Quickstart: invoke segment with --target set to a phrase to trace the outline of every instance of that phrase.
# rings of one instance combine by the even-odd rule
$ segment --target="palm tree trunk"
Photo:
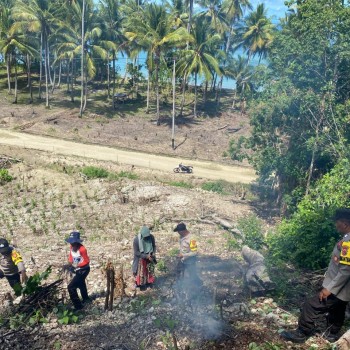
[[[51,73],[50,62],[50,49],[48,41],[47,43],[47,58],[48,70],[48,74],[50,82],[51,88],[53,85],[53,81]]]
[[[195,93],[194,108],[194,116],[196,119],[197,115],[197,72],[195,72]]]
[[[67,69],[66,76],[67,92],[71,91],[70,90],[70,61],[68,58],[67,63]]]
[[[82,117],[84,108],[84,60],[84,44],[85,46],[84,38],[85,32],[84,28],[85,16],[85,0],[83,0],[81,27],[81,100],[79,116]]]
[[[28,102],[32,103],[33,101],[32,85],[31,74],[31,59],[29,54],[27,54],[27,68],[28,84],[27,84],[29,88],[30,101]]]
[[[14,60],[15,76],[15,93],[14,102],[12,103],[17,104],[18,90],[18,86],[17,71],[17,67],[16,56],[14,56]]]
[[[59,63],[59,67],[58,78],[57,88],[59,88],[61,83],[62,69],[62,62],[60,59]]]
[[[115,65],[116,55],[115,51],[113,51],[113,55],[112,57],[113,61],[112,65],[113,69],[113,99],[115,95],[116,83],[116,76]]]
[[[8,90],[8,94],[10,95],[12,93],[11,88],[11,57],[12,59],[11,54],[7,54],[6,57],[6,62],[7,74]]]
[[[180,111],[179,115],[182,116],[183,116],[183,112],[185,101],[186,84],[187,79],[186,75],[184,75],[182,85],[182,96],[181,100]]]
[[[160,104],[159,87],[159,80],[158,82],[159,74],[159,59],[160,58],[156,57],[157,60],[156,65],[156,104],[157,112],[156,110],[157,123],[158,127],[160,124]]]
[[[49,106],[49,94],[48,81],[49,77],[48,76],[49,74],[48,69],[49,71],[48,64],[48,41],[46,35],[45,36],[45,60],[44,64],[45,72],[45,86],[46,92],[45,90],[46,96],[46,108],[50,107]]]
[[[39,67],[39,81],[38,96],[40,100],[42,98],[41,94],[42,84],[42,66],[43,48],[43,32],[41,32],[40,43],[40,50]]]
[[[72,60],[72,67],[71,84],[71,102],[74,102],[74,82],[75,78],[74,63],[74,57]]]
[[[108,52],[107,65],[107,84],[108,98],[112,97],[110,95],[110,73],[109,58],[109,54]]]
[[[149,69],[148,74],[147,90],[147,94],[146,109],[146,113],[149,113],[149,109],[150,95],[150,84],[151,76],[151,72]]]

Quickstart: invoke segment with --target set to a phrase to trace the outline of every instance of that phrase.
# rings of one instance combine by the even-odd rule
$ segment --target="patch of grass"
[[[178,255],[179,253],[179,249],[177,248],[172,248],[169,252],[169,256],[172,256],[173,257]]]
[[[214,192],[221,194],[224,194],[224,191],[225,185],[223,180],[217,180],[219,181],[211,182],[206,182],[202,184],[201,188],[204,190]]]
[[[13,177],[9,174],[7,169],[0,169],[0,185],[4,185],[5,183],[10,182],[13,180]]]
[[[185,188],[190,189],[194,187],[192,184],[182,181],[173,181],[166,183],[171,186]]]
[[[132,172],[128,171],[121,171],[116,175],[120,178],[126,178],[135,180],[139,178],[138,175]]]
[[[106,178],[110,175],[108,171],[102,168],[91,166],[86,166],[88,167],[84,167],[81,171],[88,179],[99,178]]]
[[[263,230],[263,221],[254,214],[249,214],[249,215],[239,218],[237,227],[243,233],[245,238],[243,243],[254,249],[260,249],[264,246],[265,242]]]

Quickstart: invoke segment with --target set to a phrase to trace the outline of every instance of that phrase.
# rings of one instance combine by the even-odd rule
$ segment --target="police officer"
[[[350,208],[342,208],[337,210],[334,217],[336,230],[342,235],[342,239],[338,241],[333,250],[331,259],[323,281],[322,288],[318,295],[306,300],[303,306],[299,319],[297,329],[292,331],[282,331],[281,336],[285,339],[297,343],[303,343],[308,338],[317,332],[325,332],[325,338],[331,342],[335,341],[340,337],[339,333],[344,322],[346,305],[350,300]]]

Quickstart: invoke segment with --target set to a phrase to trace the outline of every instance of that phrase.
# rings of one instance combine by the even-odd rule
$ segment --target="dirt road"
[[[98,160],[120,162],[118,163],[125,164],[168,172],[172,172],[174,168],[183,160],[175,158],[114,148],[98,145],[86,144],[54,138],[28,134],[6,130],[0,130],[0,144],[16,146],[50,152],[55,154],[68,155],[90,158]],[[248,167],[230,166],[212,162],[198,161],[191,160],[189,164],[193,166],[195,176],[214,180],[222,179],[231,182],[249,183],[255,180],[256,176],[254,170]],[[179,179],[183,179],[183,174],[178,174]]]

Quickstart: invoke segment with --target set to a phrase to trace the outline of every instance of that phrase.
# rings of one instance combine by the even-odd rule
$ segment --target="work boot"
[[[286,340],[289,341],[296,343],[304,343],[309,337],[309,335],[308,335],[303,332],[298,328],[296,330],[286,331],[286,330],[281,333],[280,336]]]
[[[324,338],[331,343],[333,343],[337,341],[340,337],[341,336],[339,332],[337,333],[328,332],[323,335]]]

